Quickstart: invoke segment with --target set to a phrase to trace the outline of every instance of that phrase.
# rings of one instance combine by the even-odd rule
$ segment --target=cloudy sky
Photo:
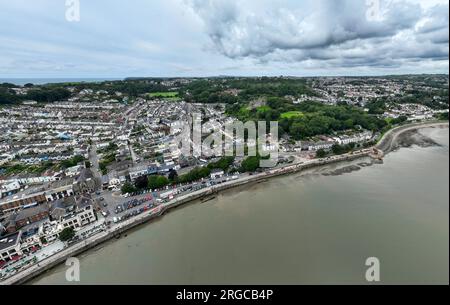
[[[106,77],[151,76],[273,75],[311,76],[316,75],[372,75],[414,73],[449,73],[449,27],[448,0],[209,0],[80,0],[80,21],[69,22],[66,16],[73,17],[73,6],[67,6],[66,0],[0,0],[0,78],[47,77]]]

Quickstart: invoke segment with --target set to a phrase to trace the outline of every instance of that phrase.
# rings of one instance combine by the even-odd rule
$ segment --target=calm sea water
[[[52,83],[56,83],[77,82],[99,82],[117,80],[121,80],[123,79],[110,78],[106,79],[102,78],[14,78],[8,79],[0,78],[0,84],[3,83],[11,83],[20,86],[22,86],[28,83],[31,83],[35,85],[40,85]]]
[[[333,166],[313,170],[307,174],[277,178],[264,183],[227,192],[208,202],[192,204],[174,211],[157,221],[130,232],[127,237],[109,242],[80,256],[82,284],[365,284],[365,262],[368,257],[377,257],[381,264],[381,279],[383,284],[432,284],[449,282],[449,167],[448,129],[427,129],[421,131],[439,141],[443,146],[424,148],[416,147],[404,148],[387,156],[384,163],[363,167],[358,171],[337,176],[324,176],[323,173],[335,170]],[[65,266],[60,266],[33,281],[33,284],[65,284]]]

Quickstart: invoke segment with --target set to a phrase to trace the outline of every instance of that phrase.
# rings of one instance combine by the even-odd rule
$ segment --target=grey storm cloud
[[[342,66],[397,66],[405,60],[424,59],[448,59],[448,5],[438,5],[426,10],[419,5],[406,1],[380,1],[379,19],[368,18],[369,7],[365,0],[318,0],[312,1],[282,0],[278,1],[220,0],[186,0],[204,24],[206,32],[210,38],[213,46],[219,53],[233,59],[251,57],[263,62],[280,61],[284,62],[321,61],[321,65]]]

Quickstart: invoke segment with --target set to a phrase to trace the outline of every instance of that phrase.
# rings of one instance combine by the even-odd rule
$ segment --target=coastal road
[[[89,160],[91,163],[91,168],[97,178],[101,179],[101,175],[99,167],[99,160],[95,143],[93,143],[90,148],[89,153]]]

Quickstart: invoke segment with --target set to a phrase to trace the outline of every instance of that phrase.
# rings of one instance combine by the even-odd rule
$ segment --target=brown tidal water
[[[442,145],[424,148],[415,146],[401,149],[386,156],[384,163],[362,166],[360,170],[336,176],[321,175],[343,167],[359,164],[369,159],[315,169],[306,173],[273,179],[263,183],[226,192],[211,201],[189,205],[171,212],[159,220],[129,232],[126,237],[109,242],[80,256],[81,268],[81,284],[365,284],[366,258],[376,256],[381,262],[381,284],[449,284],[449,129],[422,129],[421,133],[429,136]],[[30,284],[69,284],[65,279],[66,266],[59,266],[37,278]]]

